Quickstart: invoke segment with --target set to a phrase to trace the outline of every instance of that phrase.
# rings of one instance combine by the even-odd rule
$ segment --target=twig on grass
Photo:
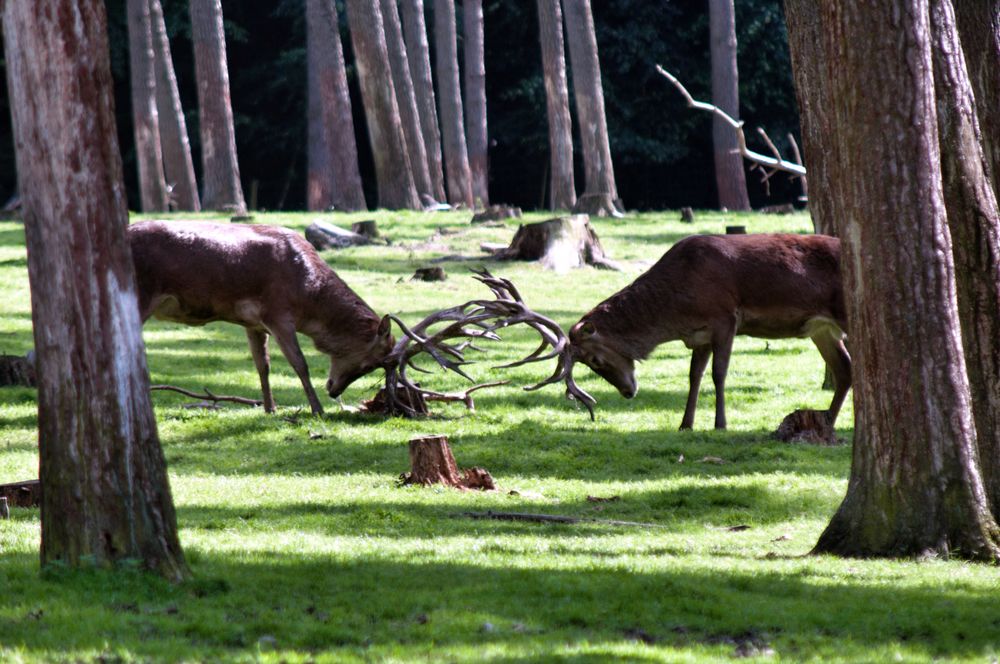
[[[257,407],[262,406],[263,401],[237,396],[217,395],[204,388],[204,394],[197,393],[186,389],[170,385],[151,385],[151,391],[161,390],[166,391],[174,391],[189,397],[203,400],[203,402],[209,402],[213,403],[224,402],[228,402]]]
[[[555,523],[570,524],[591,523],[603,525],[654,528],[663,528],[667,526],[661,524],[599,519],[529,513],[497,512],[491,510],[484,512],[465,512],[455,515],[462,517],[480,520],[486,519],[491,520],[520,521],[542,523]]]

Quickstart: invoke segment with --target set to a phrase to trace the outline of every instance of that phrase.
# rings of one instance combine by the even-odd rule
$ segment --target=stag
[[[622,290],[596,306],[570,329],[571,354],[614,386],[626,399],[636,396],[635,361],[645,359],[661,343],[680,339],[692,351],[687,402],[680,429],[692,428],[701,378],[711,357],[716,398],[715,428],[726,429],[725,382],[735,334],[766,338],[811,338],[833,374],[834,395],[826,414],[832,427],[851,383],[851,360],[844,343],[847,326],[839,266],[840,244],[836,238],[817,235],[761,234],[757,235],[691,236],[676,243],[652,268]]]
[[[268,341],[272,335],[301,382],[314,415],[324,411],[310,380],[308,367],[296,337],[298,331],[312,339],[317,349],[332,358],[326,389],[331,398],[336,398],[355,380],[381,366],[394,344],[389,317],[381,318],[337,276],[302,236],[285,228],[256,225],[149,221],[129,226],[128,235],[136,271],[141,321],[146,322],[150,317],[198,326],[218,320],[243,325],[260,379],[265,412],[274,412],[275,405],[269,383],[270,361]]]

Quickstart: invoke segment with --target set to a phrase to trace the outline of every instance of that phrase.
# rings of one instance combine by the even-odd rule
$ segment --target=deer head
[[[352,383],[359,378],[384,365],[387,357],[393,349],[394,340],[391,334],[391,323],[389,315],[382,318],[373,336],[359,344],[355,343],[350,346],[340,345],[335,353],[331,353],[331,367],[326,385],[326,389],[331,398],[337,398]]]
[[[614,349],[591,321],[584,319],[577,323],[570,331],[570,344],[574,357],[610,383],[627,399],[634,397],[637,391],[637,383],[635,377],[635,364],[633,359],[622,354]]]

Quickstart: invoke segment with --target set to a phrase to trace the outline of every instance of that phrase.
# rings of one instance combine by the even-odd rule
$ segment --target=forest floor
[[[843,446],[821,447],[777,442],[770,433],[795,408],[826,408],[831,393],[822,391],[823,362],[809,340],[737,339],[727,386],[729,431],[712,431],[714,391],[706,378],[694,431],[677,432],[686,396],[689,353],[680,342],[664,345],[638,368],[639,394],[629,402],[583,366],[575,374],[580,385],[598,399],[596,423],[564,397],[558,385],[527,394],[518,388],[546,377],[553,367],[534,365],[498,372],[489,367],[529,354],[537,342],[527,330],[511,330],[470,371],[478,382],[510,377],[514,384],[477,393],[475,413],[458,404],[432,404],[435,416],[421,420],[390,420],[343,411],[326,397],[327,415],[311,417],[297,379],[276,350],[272,370],[278,415],[229,404],[217,411],[187,409],[185,396],[159,392],[153,395],[184,547],[195,580],[175,586],[134,570],[39,573],[39,511],[13,508],[11,521],[0,521],[0,661],[318,661],[709,661],[736,658],[802,661],[995,661],[1000,647],[1000,568],[949,561],[862,561],[807,555],[844,495],[850,462],[853,414],[849,402],[838,423]],[[257,214],[256,221],[302,228],[320,216],[346,227],[353,220],[374,218],[393,244],[324,252],[324,257],[375,310],[415,322],[432,310],[489,294],[465,270],[481,263],[479,242],[508,242],[518,221],[499,227],[470,227],[468,213],[428,214],[379,212],[359,215]],[[693,226],[665,211],[594,223],[608,254],[627,268],[622,273],[582,269],[558,275],[527,263],[485,263],[494,273],[513,279],[530,305],[566,326],[645,270],[675,241],[694,232],[721,232],[726,223],[745,224],[750,232],[807,232],[808,217],[699,213]],[[144,330],[153,381],[227,394],[260,395],[243,330],[223,323],[195,329],[152,321]],[[494,475],[500,490],[488,493],[400,486],[397,477],[408,468],[407,439],[430,432],[448,434],[460,467],[483,466]],[[23,228],[12,221],[0,223],[0,353],[23,354],[33,345]],[[37,477],[36,398],[33,389],[0,389],[0,483]],[[551,514],[656,525],[550,524],[472,520],[462,513],[487,510]],[[475,260],[443,263],[450,276],[443,284],[410,281],[411,273],[434,258],[455,253]],[[373,375],[355,382],[342,399],[352,405],[373,394],[382,377]],[[315,385],[323,384],[328,363],[304,342]],[[449,391],[463,386],[459,377],[436,372],[423,383]]]

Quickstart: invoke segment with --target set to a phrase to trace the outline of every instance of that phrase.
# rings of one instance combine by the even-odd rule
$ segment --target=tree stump
[[[491,205],[485,209],[475,214],[471,220],[472,224],[494,221],[500,221],[510,218],[520,218],[522,214],[521,208],[504,205]]]
[[[338,227],[322,220],[317,220],[308,226],[305,231],[305,238],[319,251],[334,248],[340,248],[370,244],[370,239],[364,235]]]
[[[730,225],[725,227],[726,235],[741,234],[746,234],[746,226],[740,225]]]
[[[620,218],[624,216],[621,201],[617,199],[613,199],[609,193],[592,193],[580,196],[573,208],[572,212],[575,214],[583,214],[598,217],[609,217]]]
[[[444,269],[438,265],[434,267],[426,267],[417,269],[411,279],[428,282],[443,281],[447,279],[447,275]]]
[[[829,446],[838,445],[842,442],[837,439],[828,412],[824,410],[799,409],[785,417],[774,434],[777,439],[786,442],[795,442]]]
[[[4,497],[10,506],[26,508],[39,507],[41,503],[41,485],[39,480],[26,481],[6,484],[0,484],[0,497]]]
[[[620,270],[619,266],[607,257],[596,234],[591,226],[587,215],[574,215],[566,217],[560,217],[533,224],[521,225],[507,248],[493,254],[497,260],[513,260],[540,261],[545,268],[560,271],[581,267],[588,264],[598,268]]]
[[[372,239],[379,238],[380,236],[375,220],[363,220],[365,221],[353,222],[351,229],[352,232],[367,238]]]
[[[495,490],[496,486],[488,471],[482,468],[471,468],[459,472],[446,435],[432,435],[410,439],[409,444],[411,471],[402,475],[403,485],[418,484],[426,486],[440,484],[461,489],[472,489]]]
[[[694,223],[694,213],[692,207],[682,207],[680,221],[686,223]]]
[[[0,355],[0,387],[11,386],[15,386],[36,387],[36,379],[34,363],[27,357],[8,355]]]

